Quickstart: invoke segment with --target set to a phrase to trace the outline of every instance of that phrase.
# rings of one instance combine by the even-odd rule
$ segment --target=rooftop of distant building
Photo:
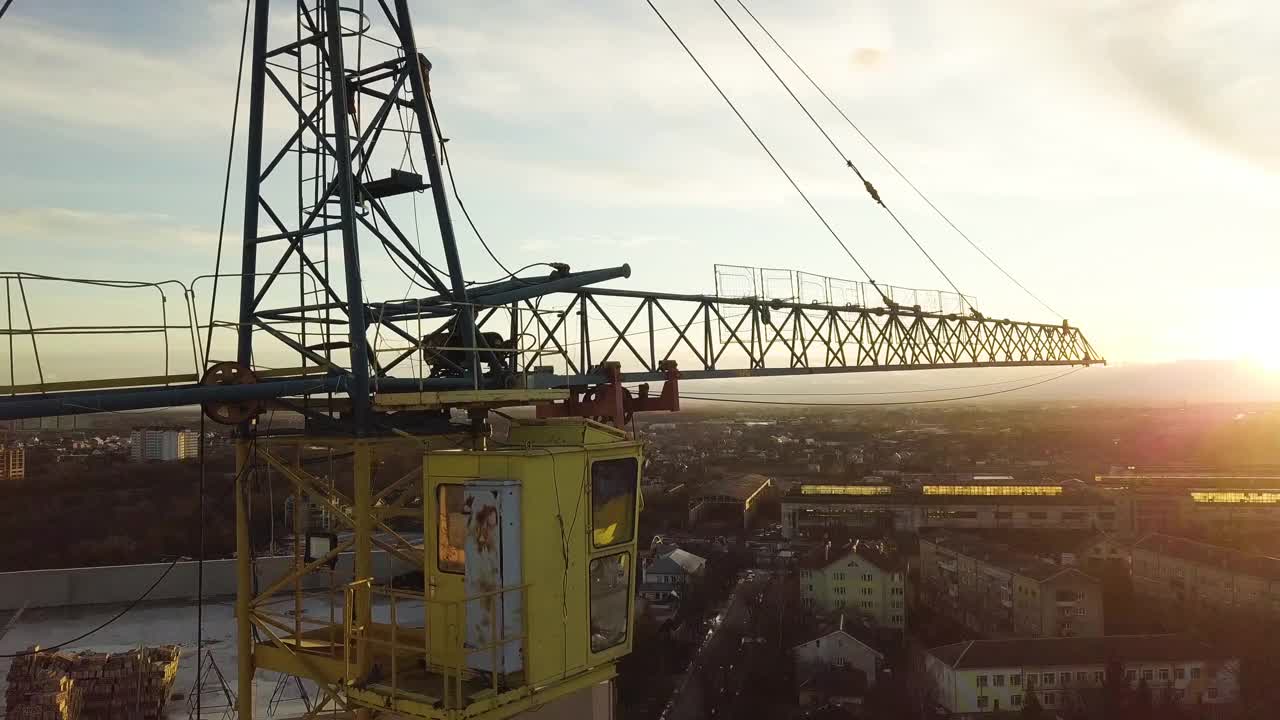
[[[1186,635],[1161,634],[1157,635],[1123,635],[1063,638],[1021,638],[1001,640],[978,640],[956,643],[931,649],[928,653],[954,669],[973,669],[1032,666],[1036,667],[1073,666],[1104,663],[1113,659],[1125,663],[1225,659],[1230,657],[1206,643]]]
[[[856,615],[842,610],[818,618],[817,624],[811,632],[805,634],[801,642],[796,643],[796,647],[824,638],[836,632],[842,632],[879,655],[885,655],[884,644],[878,636],[874,628],[859,621]]]
[[[828,504],[873,505],[1019,505],[1082,506],[1114,505],[1112,499],[1087,489],[1067,489],[1057,485],[997,486],[950,485],[913,488],[889,485],[819,483],[807,483],[794,486],[785,494],[784,502],[808,502]],[[1026,492],[1017,492],[1022,488],[1026,488]]]
[[[801,558],[801,567],[812,570],[825,568],[845,558],[856,556],[885,571],[902,570],[905,566],[905,560],[893,547],[882,541],[857,540],[843,545],[835,545],[828,543],[815,548]]]
[[[1135,544],[1135,550],[1145,550],[1175,557],[1191,562],[1235,573],[1245,574],[1270,580],[1280,580],[1280,558],[1247,553],[1229,548],[1175,536],[1153,533],[1142,538]]]
[[[1073,568],[1048,562],[1028,553],[982,537],[943,529],[921,530],[920,537],[922,542],[927,541],[960,554],[1032,579],[1043,581],[1067,571],[1088,575]]]
[[[748,473],[719,478],[700,485],[693,489],[693,493],[697,498],[718,497],[727,497],[745,501],[771,485],[771,480],[763,475],[752,473]]]

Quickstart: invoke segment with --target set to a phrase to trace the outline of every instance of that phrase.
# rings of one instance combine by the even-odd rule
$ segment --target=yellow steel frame
[[[303,578],[326,566],[344,552],[353,551],[355,577],[371,578],[373,548],[377,548],[410,565],[422,566],[422,550],[388,526],[388,519],[406,514],[405,506],[421,495],[421,466],[415,468],[376,494],[371,489],[373,467],[378,452],[395,448],[415,450],[459,444],[462,436],[324,437],[296,436],[239,440],[237,444],[236,515],[237,588],[236,604],[238,665],[237,715],[246,720],[253,717],[253,678],[259,667],[314,680],[322,696],[308,716],[325,712],[354,710],[358,716],[365,713],[348,701],[344,680],[343,619],[332,614],[336,598],[330,595],[331,611],[329,619],[306,617],[303,611]],[[353,532],[352,537],[337,544],[325,555],[307,563],[300,537],[293,547],[293,569],[255,594],[246,492],[254,472],[276,472],[291,484],[295,498],[305,498],[326,508],[336,521]],[[350,498],[307,470],[301,459],[307,451],[352,452],[353,492]],[[292,617],[273,612],[272,605],[279,602],[283,591],[288,591],[293,601]],[[356,622],[368,623],[371,611],[366,594],[354,609]],[[368,672],[364,646],[360,644],[357,667]]]
[[[596,665],[549,685],[524,684],[510,689],[496,687],[466,703],[439,704],[410,693],[388,693],[366,687],[361,679],[370,677],[372,650],[385,626],[372,623],[372,593],[337,587],[330,575],[328,618],[306,616],[304,578],[323,569],[342,554],[351,551],[357,585],[374,577],[373,552],[375,547],[413,566],[424,567],[424,549],[404,538],[388,524],[395,517],[422,516],[423,508],[409,506],[416,500],[424,501],[423,466],[413,468],[376,493],[372,490],[373,469],[379,452],[408,449],[429,457],[435,450],[464,448],[463,455],[484,450],[486,440],[465,434],[422,436],[404,434],[372,438],[300,435],[238,439],[236,447],[237,470],[234,489],[236,525],[237,591],[235,604],[238,669],[236,708],[240,720],[254,718],[254,675],[259,668],[311,679],[319,688],[319,698],[306,717],[339,712],[366,719],[375,708],[423,718],[497,720],[595,685],[615,676],[614,657],[601,655]],[[256,592],[248,504],[249,486],[259,472],[274,472],[289,482],[296,501],[292,569]],[[620,431],[585,420],[530,423],[518,440],[531,456],[545,454],[537,445],[560,446],[600,443],[617,447],[638,447]],[[550,399],[554,392],[531,397],[532,391],[499,391],[490,397],[471,391],[455,395],[433,393],[391,398],[383,406],[404,409],[427,406],[477,407],[519,404]],[[353,532],[323,556],[306,561],[299,516],[303,498],[324,507],[338,523]],[[354,492],[348,497],[308,469],[303,457],[319,453],[350,453]],[[292,614],[277,612],[275,606],[292,599]],[[343,613],[337,616],[337,593],[344,593]],[[399,641],[393,624],[391,644],[393,658]],[[462,667],[453,672],[460,697]],[[427,526],[425,544],[431,548],[431,528]],[[527,586],[501,590],[527,593]],[[527,642],[530,623],[525,621],[523,640]]]

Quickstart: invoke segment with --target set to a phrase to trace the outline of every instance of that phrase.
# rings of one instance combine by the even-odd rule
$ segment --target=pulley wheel
[[[214,401],[203,403],[202,408],[206,416],[215,422],[227,425],[236,425],[251,419],[262,412],[262,402],[258,400],[245,400],[241,401]],[[216,363],[208,368],[201,379],[201,385],[219,386],[255,384],[260,380],[252,370],[235,362],[228,361]]]

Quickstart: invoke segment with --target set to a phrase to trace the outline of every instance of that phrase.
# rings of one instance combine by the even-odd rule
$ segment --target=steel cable
[[[1052,314],[1060,318],[1065,317],[1031,291],[1001,265],[963,231],[910,180],[851,119],[848,115],[794,58],[742,0],[735,0],[739,5],[785,57],[861,138],[938,216],[991,264],[1016,286]]]
[[[883,200],[876,189],[841,149],[823,127],[761,52],[755,44],[718,0],[713,0],[716,6],[784,89],[837,154],[862,182],[867,192],[877,204],[885,210],[903,232],[907,236],[958,295],[961,303],[970,307],[965,295],[896,214]]]
[[[666,19],[651,0],[646,0],[647,4],[729,107],[768,156],[813,213],[872,285],[879,290],[877,283],[839,235],[807,196],[769,147],[742,114],[670,23]]]
[[[681,400],[697,400],[711,402],[763,405],[815,407],[853,407],[919,405],[982,398],[1005,394],[1045,384],[1069,376],[1085,368],[1075,368],[1069,371],[1049,378],[1015,387],[965,396],[907,401],[891,401],[852,403],[816,403],[758,400],[738,398],[707,397],[681,394]]]

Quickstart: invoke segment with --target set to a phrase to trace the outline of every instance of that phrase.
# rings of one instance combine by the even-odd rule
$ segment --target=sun
[[[1219,355],[1244,361],[1271,372],[1280,372],[1280,334],[1276,328],[1277,308],[1280,308],[1280,288],[1246,288],[1230,292],[1232,301],[1220,309]]]

